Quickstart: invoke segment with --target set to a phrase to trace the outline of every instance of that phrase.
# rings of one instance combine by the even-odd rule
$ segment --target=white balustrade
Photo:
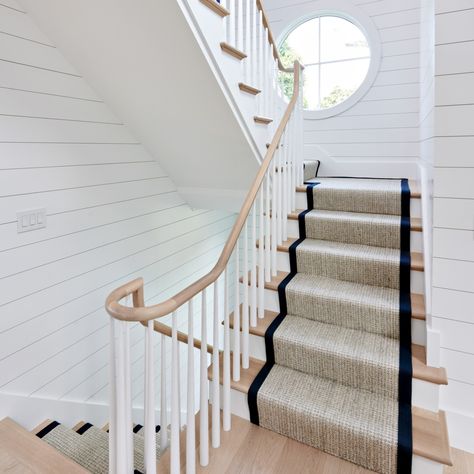
[[[199,445],[199,464],[204,467],[210,463],[209,443],[215,449],[221,444],[221,400],[222,404],[222,426],[224,431],[231,430],[231,381],[239,381],[244,370],[249,368],[250,361],[249,352],[250,332],[265,315],[265,284],[278,274],[278,246],[288,238],[287,215],[296,209],[296,187],[303,184],[303,131],[301,86],[297,100],[284,127],[280,128],[281,118],[287,109],[279,83],[279,64],[264,16],[256,0],[226,0],[221,3],[231,13],[223,20],[225,38],[228,43],[246,53],[247,57],[243,62],[242,80],[261,90],[256,99],[256,114],[274,119],[268,126],[270,143],[277,131],[280,138],[271,145],[273,154],[254,200],[244,221],[230,260],[219,278],[183,303],[171,315],[171,327],[164,332],[160,324],[159,379],[161,439],[161,453],[170,448],[170,474],[181,473],[180,447],[181,421],[181,382],[186,394],[186,474],[193,474],[196,470],[196,441]],[[133,449],[130,347],[130,323],[110,318],[110,400],[109,473],[128,474],[133,472]],[[144,409],[145,442],[144,463],[147,474],[156,474],[155,367],[155,320],[145,322],[145,376]],[[199,361],[195,361],[194,328],[198,301],[201,305],[200,344],[196,342],[199,351]],[[178,332],[178,317],[187,313],[187,335]],[[134,306],[145,306],[142,287],[133,293]],[[180,341],[187,344],[187,356],[183,362],[183,372],[180,366]],[[199,395],[199,430],[195,429],[196,395]],[[233,318],[232,341],[230,328],[232,312]],[[221,344],[219,331],[223,331],[223,339]],[[130,295],[125,299],[130,307]],[[194,374],[198,365],[199,377]],[[168,437],[168,423],[172,431]],[[212,381],[208,381],[209,369]],[[209,408],[212,416],[209,424]]]

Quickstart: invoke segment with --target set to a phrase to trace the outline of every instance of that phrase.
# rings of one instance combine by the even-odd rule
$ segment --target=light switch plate
[[[17,232],[20,233],[31,231],[47,227],[46,226],[46,209],[32,209],[34,210],[23,211],[17,213]]]

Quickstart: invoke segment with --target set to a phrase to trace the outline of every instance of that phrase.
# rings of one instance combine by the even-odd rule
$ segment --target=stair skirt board
[[[68,428],[56,421],[52,421],[35,434],[37,436],[74,461],[94,474],[108,474],[109,453],[108,442],[109,432],[96,427],[90,423],[81,423],[76,430]],[[144,431],[142,425],[136,425],[133,429],[134,457],[134,469],[135,474],[140,474],[145,472],[144,460]],[[160,435],[158,434],[156,438],[156,448],[157,460],[159,460],[161,452],[160,445]],[[156,433],[160,432],[159,424],[156,428]]]
[[[410,270],[410,192],[407,180],[317,178],[307,186],[307,210],[299,215],[299,238],[289,249],[291,272],[278,286],[279,313],[265,333],[266,363],[251,385],[248,394],[250,420],[254,423],[382,474],[410,474],[412,466],[412,388]],[[376,233],[380,241],[386,242],[386,248],[319,240],[313,233],[325,222],[306,222],[305,217],[312,209],[374,214],[374,219],[362,230],[349,225],[342,231],[360,241],[359,231]],[[314,274],[326,278],[334,287],[341,280],[359,285],[364,291],[350,297],[342,308],[338,307],[339,299],[328,300],[322,309],[307,296],[301,298],[293,282]],[[372,294],[382,294],[379,302],[374,305]],[[327,232],[342,232],[336,226]]]

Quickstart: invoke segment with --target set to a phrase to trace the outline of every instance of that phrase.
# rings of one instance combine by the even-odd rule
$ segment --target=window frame
[[[320,8],[304,15],[293,21],[283,30],[278,39],[279,48],[287,38],[294,30],[307,21],[317,18],[327,16],[337,17],[343,19],[352,23],[362,31],[366,38],[370,49],[370,60],[367,74],[358,89],[344,101],[330,108],[317,110],[303,109],[304,117],[308,119],[324,119],[338,115],[348,110],[358,103],[366,94],[371,87],[379,71],[381,59],[381,43],[377,29],[370,18],[364,14],[357,8],[343,1],[325,0],[321,0],[317,3]],[[327,5],[331,4],[331,8],[324,8],[325,4]]]

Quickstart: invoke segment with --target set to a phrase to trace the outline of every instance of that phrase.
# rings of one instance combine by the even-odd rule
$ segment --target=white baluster
[[[235,262],[235,277],[234,310],[234,322],[233,332],[234,336],[233,359],[233,381],[240,381],[240,280],[240,268],[239,261],[240,257],[239,250],[239,245],[240,239],[237,239],[237,241],[234,252]]]
[[[186,439],[186,474],[192,474],[196,471],[195,458],[195,415],[194,392],[195,388],[194,383],[194,310],[193,298],[188,303],[188,339],[187,350],[188,354],[187,363],[187,416]]]
[[[129,473],[129,457],[127,451],[127,430],[126,421],[127,417],[126,410],[126,397],[125,374],[125,336],[124,327],[127,323],[121,321],[116,322],[117,336],[117,341],[116,350],[117,356],[116,361],[117,393],[117,427],[116,431],[117,441],[117,454],[116,467],[118,473]]]
[[[247,55],[245,62],[245,77],[248,84],[252,85],[251,62],[251,57],[252,53],[251,46],[251,21],[250,0],[245,0],[245,51]]]
[[[110,317],[109,324],[109,404],[109,473],[114,474],[118,472],[116,460],[118,456],[117,447],[117,392],[116,359],[117,358],[116,351],[115,320],[114,317]]]
[[[263,54],[262,58],[263,78],[263,88],[264,92],[263,101],[263,115],[269,118],[269,105],[271,98],[271,90],[269,86],[269,76],[268,63],[267,61],[269,48],[268,35],[268,29],[264,27],[263,32]]]
[[[296,141],[296,121],[293,113],[292,115],[291,125],[292,129],[292,186],[292,211],[296,211],[296,188],[297,184],[296,165],[298,157],[297,156],[297,149],[295,141]]]
[[[229,309],[229,288],[228,267],[226,267],[224,274],[224,343],[223,366],[223,427],[224,431],[229,431],[231,428],[230,393],[231,387],[231,365],[230,342],[230,332]],[[234,325],[235,323],[235,312],[234,314]]]
[[[242,366],[245,370],[249,368],[249,286],[248,263],[248,219],[244,222],[243,237],[244,242],[243,255],[243,298],[241,315],[242,313]]]
[[[257,198],[253,204],[252,211],[252,227],[251,250],[252,257],[251,264],[251,304],[250,323],[252,327],[256,327],[257,323],[257,308],[258,304],[257,297],[257,255],[256,240],[257,226],[256,222],[257,206]]]
[[[288,162],[287,164],[288,158],[289,139],[287,127],[286,127],[283,137],[284,137],[283,158],[282,173],[283,187],[282,192],[283,196],[282,201],[282,240],[286,242],[288,238],[287,227],[288,205],[288,195],[289,191],[288,186]]]
[[[258,88],[257,65],[258,61],[258,57],[257,28],[257,22],[258,14],[257,5],[255,0],[251,0],[252,11],[251,18],[251,26],[252,30],[251,35],[251,41],[252,45],[251,52],[251,63],[252,75],[251,84]]]
[[[264,297],[265,275],[264,241],[264,184],[263,182],[259,190],[259,249],[258,253],[259,257],[258,280],[258,318],[264,318]]]
[[[245,50],[244,49],[244,43],[243,39],[244,31],[244,26],[243,22],[244,18],[243,11],[243,0],[238,0],[237,3],[237,7],[236,11],[237,15],[237,46],[235,47],[241,51]]]
[[[156,448],[155,395],[154,354],[154,345],[153,341],[154,335],[154,323],[151,319],[147,324],[145,331],[145,342],[146,346],[145,351],[146,355],[145,366],[145,397],[144,404],[145,412],[144,417],[145,421],[144,458],[145,471],[148,473],[156,473]]]
[[[167,393],[167,385],[166,374],[167,370],[166,359],[166,345],[167,337],[163,333],[161,336],[161,374],[160,378],[161,386],[160,407],[161,411],[160,421],[161,427],[161,440],[160,449],[162,454],[167,448],[168,446],[168,416]]]
[[[209,461],[209,434],[208,411],[208,381],[207,348],[207,289],[202,290],[201,330],[201,339],[200,362],[200,437],[199,441],[200,445],[200,465],[204,467],[208,465]]]
[[[282,159],[284,143],[283,144],[283,137],[280,141],[278,150],[277,155],[277,201],[276,205],[277,211],[277,244],[281,245],[283,241],[282,224],[283,226],[283,212],[282,205],[283,201],[282,196],[282,188],[283,184],[282,179]]]
[[[177,329],[177,314],[175,310],[172,315],[172,355],[171,378],[171,436],[170,459],[170,470],[171,474],[178,474],[180,471],[180,420],[179,385],[179,374],[180,370],[178,356],[179,346],[178,348]]]
[[[230,12],[229,19],[228,41],[230,45],[236,47],[236,0],[229,0],[229,14]]]
[[[271,264],[272,276],[277,276],[277,239],[278,241],[277,232],[277,210],[276,206],[277,202],[277,177],[275,168],[276,166],[276,160],[274,156],[270,164],[271,186],[272,190],[271,207]]]
[[[258,26],[258,73],[259,77],[258,82],[258,88],[262,91],[259,95],[259,105],[260,115],[265,115],[264,109],[265,100],[264,96],[269,92],[265,90],[264,77],[264,70],[265,70],[263,58],[264,58],[264,33],[263,26],[262,13],[259,9]]]
[[[270,254],[271,250],[270,219],[270,177],[269,179],[270,174],[267,170],[265,181],[265,248],[262,247],[262,252],[264,249],[265,255],[265,281],[268,282],[271,280],[271,256]]]
[[[217,448],[220,446],[220,410],[219,387],[219,380],[220,376],[219,367],[219,315],[218,292],[218,280],[216,280],[214,284],[214,303],[213,326],[213,345],[212,362],[213,366],[212,373],[212,447]]]

